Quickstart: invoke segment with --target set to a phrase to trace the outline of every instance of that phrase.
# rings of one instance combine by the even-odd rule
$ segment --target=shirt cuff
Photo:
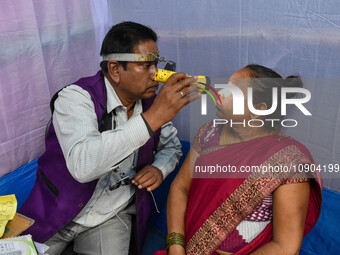
[[[163,180],[171,173],[173,169],[169,169],[163,164],[164,163],[160,161],[162,160],[158,160],[154,161],[151,165],[157,168],[162,172],[163,176]]]

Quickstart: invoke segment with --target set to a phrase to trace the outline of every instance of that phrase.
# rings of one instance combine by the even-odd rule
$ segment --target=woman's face
[[[247,101],[248,90],[249,84],[250,75],[249,70],[245,69],[241,69],[233,74],[229,79],[228,84],[231,84],[237,87],[242,91],[244,98],[244,115],[233,115],[233,97],[231,93],[228,93],[228,90],[224,90],[223,94],[219,92],[221,97],[222,107],[218,101],[217,108],[217,116],[222,119],[233,120],[233,122],[246,120],[250,119],[250,112],[248,108]]]

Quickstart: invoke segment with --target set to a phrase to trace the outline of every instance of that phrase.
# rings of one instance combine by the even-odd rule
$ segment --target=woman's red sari
[[[195,169],[204,169],[209,166],[234,166],[239,170],[245,166],[286,166],[290,171],[286,173],[282,171],[271,173],[223,173],[213,174],[194,171],[193,178],[188,196],[188,200],[185,219],[186,233],[186,254],[214,254],[220,245],[237,226],[243,220],[250,214],[261,201],[281,185],[285,184],[287,180],[291,183],[304,177],[312,177],[308,175],[294,172],[294,168],[301,164],[313,164],[313,160],[308,150],[301,144],[292,138],[279,136],[269,136],[257,138],[244,142],[231,145],[218,145],[220,130],[211,127],[211,122],[202,128],[196,137],[193,144],[194,148],[200,155],[195,164]],[[305,226],[305,235],[309,232],[315,224],[319,216],[321,207],[321,179],[310,179],[311,188],[308,211]],[[272,236],[272,222],[254,239],[234,254],[249,254],[271,240]]]

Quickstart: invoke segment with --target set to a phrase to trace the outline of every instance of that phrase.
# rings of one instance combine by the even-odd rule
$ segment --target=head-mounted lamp
[[[103,56],[103,60],[106,61],[114,60],[117,61],[125,61],[144,62],[168,62],[168,60],[166,58],[162,57],[160,57],[159,52],[155,53],[148,53],[144,54],[130,53],[114,53],[106,55]]]

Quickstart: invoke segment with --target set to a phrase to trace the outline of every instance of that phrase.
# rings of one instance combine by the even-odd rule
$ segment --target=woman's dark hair
[[[273,70],[264,66],[253,64],[244,67],[249,73],[251,78],[250,81],[250,85],[253,89],[253,104],[266,103],[269,109],[272,105],[272,88],[277,86],[278,90],[278,104],[276,110],[270,115],[265,116],[271,119],[282,119],[283,117],[281,114],[281,88],[286,87],[303,87],[303,83],[299,75],[292,75],[284,78]],[[273,129],[271,122],[265,121],[265,127],[268,129]],[[287,98],[291,98],[297,95],[295,93],[287,93]],[[279,129],[280,125],[276,122],[274,122],[274,129]]]
[[[132,53],[134,47],[143,41],[152,40],[157,43],[157,34],[150,28],[141,24],[129,21],[125,21],[114,26],[109,30],[104,39],[102,45],[100,53],[101,57],[102,56],[112,53]],[[100,64],[101,69],[106,73],[108,72],[107,65],[108,61],[102,61]],[[127,62],[122,62],[118,62],[126,69]]]

